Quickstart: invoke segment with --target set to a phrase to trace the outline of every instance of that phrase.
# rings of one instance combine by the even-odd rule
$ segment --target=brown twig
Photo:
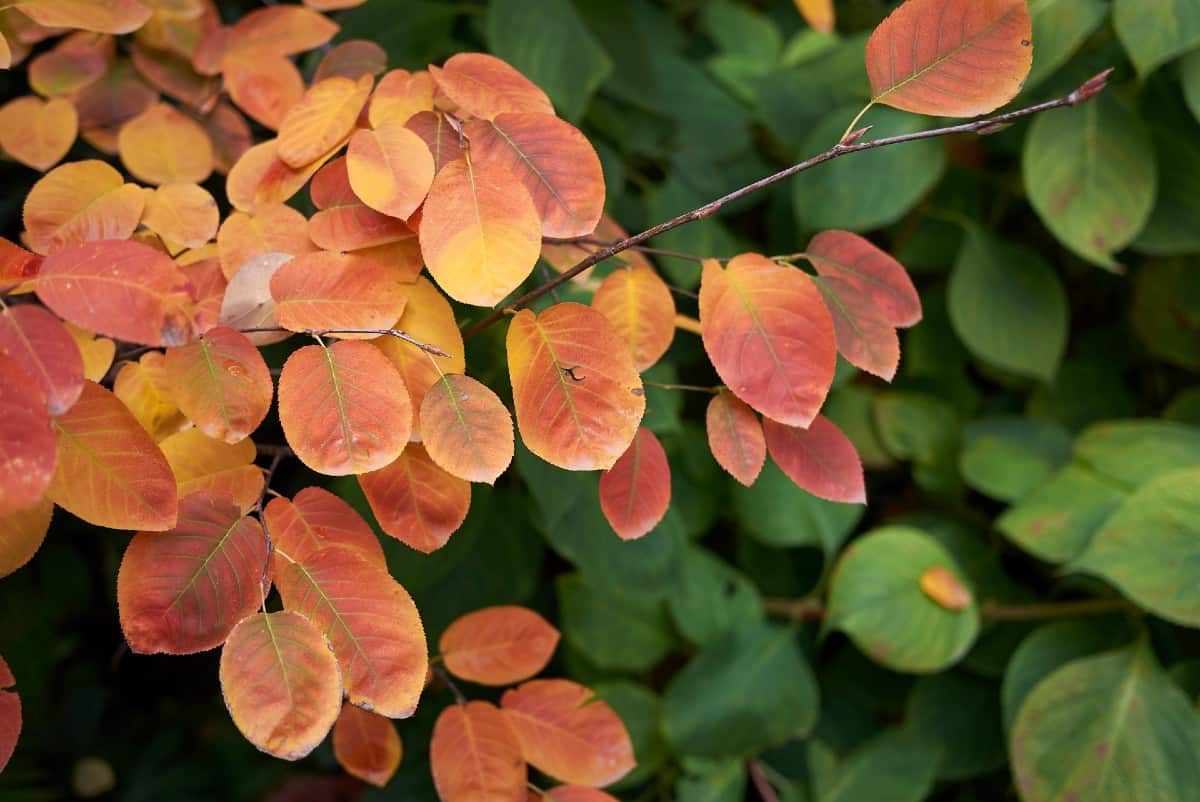
[[[433,355],[449,359],[450,355],[436,346],[420,341],[400,329],[311,329],[299,331],[294,331],[280,327],[251,327],[238,330],[243,333],[297,333],[317,337],[347,335],[362,335],[391,336],[397,338]]]
[[[775,790],[770,783],[763,768],[763,764],[758,759],[752,758],[746,761],[750,777],[762,802],[779,802],[779,797]]]
[[[685,224],[707,218],[726,205],[821,164],[848,154],[915,141],[959,134],[991,134],[1016,121],[1040,113],[1085,102],[1104,89],[1112,69],[1108,69],[1090,79],[1073,92],[1059,98],[980,120],[907,134],[864,141],[859,141],[869,129],[854,131],[826,151],[731,192],[711,202],[596,251],[550,281],[522,295],[505,308],[496,310],[464,330],[463,337],[468,339],[501,320],[508,311],[524,307],[593,266],[617,254]]]

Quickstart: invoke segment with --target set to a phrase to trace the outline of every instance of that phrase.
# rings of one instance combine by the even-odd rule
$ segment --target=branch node
[[[1110,67],[1089,79],[1069,96],[1070,105],[1075,106],[1087,101],[1104,90],[1115,68]]]
[[[838,144],[840,146],[848,146],[857,142],[873,129],[874,125],[869,125],[864,127],[854,130],[845,135]]]

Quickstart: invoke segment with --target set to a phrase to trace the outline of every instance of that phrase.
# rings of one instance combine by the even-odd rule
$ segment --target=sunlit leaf
[[[211,174],[214,162],[211,141],[201,125],[169,105],[160,103],[151,107],[122,127],[117,141],[122,162],[133,176],[152,185],[178,182],[200,184]]]
[[[411,442],[395,461],[382,469],[359,475],[359,483],[382,530],[420,552],[430,553],[444,546],[453,532],[461,526],[469,510],[471,498],[471,484],[448,473],[433,462],[420,444]]]
[[[327,639],[307,618],[297,612],[282,611],[273,613],[256,613],[239,622],[230,634],[221,654],[219,676],[225,703],[236,726],[247,739],[262,751],[287,760],[297,760],[309,754],[325,737],[338,718],[342,693],[340,671]]]
[[[744,486],[753,485],[765,463],[766,447],[763,429],[758,417],[750,407],[729,392],[719,392],[709,403],[706,413],[706,429],[709,447],[718,464]]]
[[[0,656],[0,773],[6,767],[15,749],[22,726],[22,716],[20,699],[16,692],[8,689],[15,685],[16,680],[4,659]]]
[[[115,343],[110,339],[103,337],[97,337],[94,333],[65,321],[64,326],[75,341],[82,355],[84,374],[85,379],[94,382],[100,382],[110,369],[115,355]]]
[[[8,576],[26,564],[38,551],[47,533],[51,521],[54,504],[48,499],[44,499],[22,510],[0,515],[0,578]]]
[[[338,763],[351,775],[378,787],[384,787],[394,775],[401,761],[402,745],[395,725],[387,718],[346,703],[342,708],[333,729],[333,748]]]
[[[369,75],[357,81],[340,77],[324,79],[310,87],[299,101],[289,109],[280,124],[277,151],[280,158],[291,167],[298,168],[308,164],[349,136],[371,92],[373,80]]]
[[[458,53],[447,60],[441,68],[431,67],[430,71],[439,89],[457,105],[460,111],[468,115],[488,119],[505,112],[529,112],[553,114],[554,110],[549,99],[542,90],[501,59],[483,53]]]
[[[286,57],[271,53],[250,52],[228,56],[221,62],[227,91],[237,107],[249,117],[270,129],[277,130],[282,124],[288,111],[300,101],[304,93],[304,81],[295,65]]]
[[[523,309],[512,320],[507,337],[508,364],[513,389],[517,423],[526,446],[539,457],[566,470],[609,469],[631,444],[645,409],[644,389],[627,347],[602,314],[589,307],[574,303],[561,303],[539,314]]]
[[[523,681],[539,673],[548,663],[559,641],[559,631],[531,609],[517,606],[494,606],[474,611],[458,618],[446,630],[439,640],[439,652],[447,670],[457,677],[479,684],[501,686]]]
[[[275,545],[293,559],[302,562],[308,560],[314,552],[327,545],[338,545],[356,548],[365,555],[370,562],[381,567],[386,567],[385,556],[376,535],[367,522],[344,500],[322,488],[311,486],[303,489],[290,501],[283,497],[273,498],[264,510],[265,522]]]
[[[330,40],[339,29],[338,25],[323,15],[303,6],[288,4],[259,8],[241,16],[231,32],[228,47],[231,52],[244,49],[261,53],[273,53],[289,55],[305,52],[321,46]]]
[[[187,418],[180,410],[174,398],[174,391],[167,376],[162,351],[148,351],[136,361],[125,362],[118,371],[113,386],[113,393],[130,411],[155,442],[159,441],[185,428],[188,424]]]
[[[666,454],[655,435],[644,427],[640,427],[629,447],[610,469],[602,474],[599,481],[600,504],[606,519],[620,537],[625,540],[639,539],[657,526],[669,508],[671,496],[671,476]]]
[[[208,436],[230,442],[237,442],[245,438],[256,429],[268,413],[273,392],[272,380],[266,364],[258,350],[244,335],[227,327],[217,327],[189,345],[166,350],[165,369],[172,388],[173,397],[182,412]]]
[[[52,429],[45,394],[21,363],[11,357],[0,354],[0,516],[27,510],[37,505],[50,486],[56,469],[56,431]]]
[[[19,0],[11,4],[37,23],[47,27],[75,28],[115,34],[130,33],[142,26],[150,17],[152,10],[137,0],[106,0],[100,3],[83,0]]]
[[[439,290],[423,275],[414,283],[400,287],[407,299],[402,316],[395,326],[421,342],[432,345],[449,354],[449,358],[437,357],[436,365],[426,353],[395,337],[385,336],[373,341],[400,372],[410,393],[414,408],[419,410],[427,391],[444,374],[465,372],[465,346],[451,306]]]
[[[415,114],[422,111],[433,112],[433,80],[427,71],[410,72],[406,70],[398,69],[385,73],[380,79],[371,98],[368,112],[370,125],[375,128],[386,122],[391,121],[405,123]]]
[[[251,213],[236,211],[229,215],[221,225],[217,237],[221,267],[226,277],[231,279],[251,258],[270,253],[281,253],[295,256],[317,250],[308,237],[308,223],[300,212],[281,202],[261,204]]]
[[[310,196],[318,210],[308,222],[308,234],[314,244],[324,249],[341,251],[371,248],[408,239],[415,240],[416,235],[402,220],[372,209],[361,200],[352,187],[347,167],[348,157],[340,157],[331,161],[315,174],[310,185]],[[391,260],[378,258],[377,260],[394,272]]]
[[[265,204],[287,201],[304,186],[317,170],[340,149],[341,144],[336,145],[311,163],[301,168],[291,168],[279,158],[276,152],[277,140],[271,139],[248,149],[229,171],[226,184],[226,192],[231,204],[238,210],[250,212]]]
[[[442,468],[453,475],[466,480],[491,484],[507,469],[513,458],[514,444],[512,418],[506,407],[488,387],[464,374],[443,375],[426,391],[419,411],[419,426],[422,442],[429,456]]]
[[[593,296],[592,306],[607,318],[619,334],[628,344],[638,371],[644,371],[653,366],[666,352],[674,338],[676,309],[669,288],[652,268],[636,267],[631,269],[614,271],[605,278]]]
[[[443,710],[434,726],[430,747],[430,762],[435,787],[440,798],[445,802],[523,802],[525,796],[527,769],[516,737],[501,711],[488,702],[473,701],[463,705],[450,705]]]
[[[186,654],[212,649],[223,643],[237,623],[260,608],[263,597],[268,554],[263,530],[257,519],[245,517],[231,496],[206,490],[180,499],[178,523],[164,533],[144,532],[135,535],[126,549],[118,575],[117,588],[121,627],[130,648],[136,653]]]
[[[81,394],[84,378],[84,366],[79,346],[62,322],[42,308],[34,305],[21,305],[0,310],[0,354],[5,354],[19,364],[45,395],[48,410],[51,415],[61,414],[72,406]]]
[[[233,444],[211,438],[196,428],[189,428],[165,438],[159,445],[175,477],[180,498],[202,491],[211,491],[226,494],[234,499],[243,513],[249,512],[256,504],[263,490],[265,479],[262,468],[254,464],[257,449],[249,439]]]
[[[423,139],[433,156],[435,172],[440,172],[443,167],[450,162],[463,158],[466,147],[466,142],[449,122],[445,115],[431,111],[419,111],[408,118],[405,125]]]
[[[856,450],[848,438],[826,416],[818,415],[806,429],[782,424],[767,417],[762,423],[767,448],[773,459],[793,482],[819,498],[846,503],[866,503],[862,465]]]
[[[74,144],[78,130],[78,120],[75,108],[68,100],[57,98],[46,101],[30,95],[12,100],[0,107],[0,146],[6,154],[22,164],[42,172],[48,170],[64,158]]]
[[[102,161],[90,160],[61,165],[36,182],[25,199],[23,216],[29,245],[37,253],[46,254],[88,241],[111,239],[127,239],[134,231],[142,215],[144,202],[143,194],[137,186],[124,183],[120,173]]]
[[[166,242],[191,248],[201,248],[217,235],[220,215],[216,201],[208,191],[192,183],[168,183],[147,194],[141,223],[157,234]]]
[[[347,152],[347,166],[349,181],[356,195],[368,206],[380,212],[396,218],[409,218],[424,201],[434,179],[434,163],[428,147],[421,138],[399,121],[389,121],[378,126],[373,130],[359,130],[351,137]]]

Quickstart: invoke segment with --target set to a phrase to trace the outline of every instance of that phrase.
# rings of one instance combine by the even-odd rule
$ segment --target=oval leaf
[[[848,282],[836,277],[820,278],[816,283],[822,294],[834,323],[836,344],[839,352],[850,364],[890,382],[894,377],[900,361],[900,342],[895,328],[883,318],[868,297],[861,294]]]
[[[102,161],[89,160],[61,165],[45,175],[32,188],[24,201],[23,216],[29,247],[37,253],[47,254],[92,240],[123,240],[131,236],[141,218],[144,206],[144,196],[140,188],[133,184],[126,184],[118,171]]]
[[[185,183],[169,183],[148,194],[146,198],[142,223],[167,243],[190,248],[201,248],[216,236],[220,220],[217,203],[209,192],[195,184]]]
[[[332,333],[345,332],[339,336],[351,337],[354,329],[390,329],[400,316],[406,300],[399,284],[383,264],[373,259],[355,254],[320,251],[297,256],[274,273],[270,282],[272,296],[275,300],[275,318],[280,326],[294,331],[327,330]],[[364,337],[377,337],[377,333],[358,335]]]
[[[254,464],[257,449],[249,439],[233,444],[211,438],[195,427],[171,435],[158,443],[175,477],[180,498],[202,491],[212,491],[226,494],[233,498],[243,513],[249,512],[257,503],[263,491],[265,480],[263,469]]]
[[[366,76],[357,81],[342,77],[334,77],[320,80],[308,89],[298,103],[290,108],[280,124],[277,152],[280,159],[293,168],[303,167],[346,139],[351,133],[372,89],[373,78]]]
[[[308,222],[301,213],[282,203],[269,203],[258,206],[252,214],[236,211],[231,214],[221,226],[217,236],[218,249],[222,272],[231,280],[251,258],[271,253],[280,253],[295,256],[316,250],[308,235]]]
[[[120,157],[128,172],[140,180],[152,184],[162,184],[176,182],[199,184],[204,182],[212,172],[214,164],[211,139],[200,124],[168,104],[160,103],[152,106],[122,126],[118,138]]]
[[[518,741],[501,711],[488,702],[475,701],[460,705],[450,705],[440,714],[435,724],[430,745],[431,770],[438,795],[445,802],[522,802],[525,793],[527,770]]]
[[[449,474],[432,461],[420,443],[410,443],[396,460],[382,469],[359,475],[359,483],[382,530],[422,553],[433,552],[446,544],[451,534],[461,526],[469,510],[471,498],[471,487],[469,482]]]
[[[402,285],[401,290],[407,299],[402,316],[395,326],[419,341],[438,347],[450,356],[446,358],[439,357],[436,363],[424,352],[395,337],[385,336],[371,342],[383,352],[400,372],[409,391],[415,408],[420,409],[427,390],[439,380],[443,374],[461,373],[465,372],[465,346],[450,303],[431,281],[421,275],[414,284]]]
[[[450,474],[469,481],[492,484],[510,465],[514,452],[514,441],[511,415],[497,396],[486,386],[464,374],[443,375],[426,393],[420,408],[420,431],[422,442],[431,459]]]
[[[44,540],[50,524],[54,505],[49,499],[44,499],[21,511],[0,515],[0,578],[8,576],[26,564],[36,553]]]
[[[377,787],[384,787],[394,775],[401,761],[402,747],[400,737],[393,722],[387,718],[346,703],[342,708],[333,729],[333,746],[336,759],[347,773]]]
[[[440,90],[456,104],[462,114],[488,119],[504,112],[530,112],[553,114],[554,110],[550,100],[540,88],[503,60],[483,53],[459,53],[447,60],[442,68],[431,67],[430,72]]]
[[[806,429],[781,424],[768,418],[762,422],[767,449],[776,463],[793,482],[817,497],[836,502],[866,504],[866,497],[862,465],[855,447],[839,428],[823,415],[818,415]]]
[[[666,353],[674,337],[676,308],[669,289],[666,284],[652,268],[635,267],[627,270],[616,270],[606,277],[594,294],[591,305],[608,319],[621,337],[627,342],[639,372],[649,369]]]
[[[920,298],[905,268],[890,255],[863,237],[847,231],[823,231],[812,238],[805,254],[820,276],[839,279],[867,298],[884,319],[894,326],[903,328],[915,325],[922,317]]]
[[[58,415],[68,410],[75,402],[82,391],[84,378],[82,354],[75,340],[60,321],[44,309],[33,304],[5,308],[0,314],[0,353],[8,356],[20,366],[45,394],[47,406],[51,415]]]
[[[273,385],[269,369],[257,348],[242,334],[228,327],[216,327],[189,345],[166,350],[164,365],[167,378],[172,388],[172,396],[179,409],[209,437],[235,443],[245,439],[261,424],[269,411],[273,392]]]
[[[264,511],[264,520],[275,546],[295,560],[304,562],[316,551],[327,545],[339,545],[356,548],[376,565],[385,566],[386,560],[378,539],[373,530],[349,504],[329,491],[314,486],[304,488],[291,500],[281,497],[273,498]]]
[[[671,489],[671,476],[666,454],[655,435],[644,427],[640,427],[627,451],[600,477],[599,486],[601,508],[610,525],[623,540],[637,539],[650,532],[662,519],[670,505]]]
[[[758,417],[751,408],[731,393],[723,391],[713,397],[706,410],[706,430],[710,449],[718,464],[745,487],[754,484],[766,460],[766,446],[763,429]]]
[[[350,140],[346,156],[349,181],[356,195],[370,208],[393,217],[406,219],[411,216],[424,201],[434,180],[434,162],[428,147],[419,136],[399,122],[386,122],[373,130],[359,130]]]
[[[446,629],[439,641],[439,651],[448,671],[460,678],[480,684],[499,686],[508,685],[528,679],[541,671],[547,665],[560,638],[559,631],[533,610],[517,606],[495,606],[474,611],[458,618]]]

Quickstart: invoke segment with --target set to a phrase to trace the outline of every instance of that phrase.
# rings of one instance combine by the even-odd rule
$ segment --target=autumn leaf
[[[514,455],[513,425],[511,415],[495,393],[478,381],[461,374],[442,375],[425,394],[419,412],[419,426],[422,443],[432,460],[452,475],[471,481],[492,484],[508,467]]]
[[[591,306],[605,316],[628,345],[638,371],[642,372],[653,366],[666,352],[674,337],[676,308],[668,287],[652,268],[636,267],[626,270],[616,270],[609,274],[595,291]]]
[[[295,561],[306,562],[314,552],[327,545],[341,545],[358,549],[371,563],[386,568],[386,560],[378,539],[371,527],[346,501],[322,488],[311,486],[302,489],[290,500],[280,496],[275,497],[265,507],[264,520],[275,545]]]
[[[322,58],[313,76],[313,82],[317,83],[329,77],[344,77],[356,81],[365,76],[378,76],[387,69],[387,53],[381,45],[366,39],[356,39],[343,42],[329,49]],[[351,0],[350,4],[356,4],[357,0]]]
[[[828,418],[819,414],[806,429],[784,425],[768,418],[762,422],[767,448],[775,462],[795,484],[820,498],[836,502],[866,504],[866,498],[862,465],[854,445]]]
[[[746,404],[728,391],[722,391],[715,395],[709,403],[706,412],[706,431],[710,449],[718,464],[741,484],[748,487],[755,482],[764,464],[766,456],[766,446],[762,425],[754,411]]]
[[[259,53],[274,53],[282,55],[290,55],[309,51],[324,45],[338,32],[339,26],[327,17],[308,8],[296,5],[279,5],[255,9],[240,17],[229,34],[228,53],[243,50]]]
[[[0,148],[15,160],[40,172],[45,172],[63,159],[74,144],[78,131],[78,118],[75,108],[68,99],[54,98],[46,101],[30,95],[10,101],[0,108]]]
[[[219,210],[215,200],[208,191],[192,183],[167,183],[146,194],[142,224],[159,235],[161,239],[176,246],[175,251],[181,246],[189,248],[201,248],[217,235],[220,218]]]
[[[243,52],[225,56],[221,62],[222,72],[229,96],[242,112],[268,129],[275,130],[280,128],[288,111],[299,103],[304,94],[304,81],[297,67],[285,56],[268,52]]]
[[[852,284],[841,278],[831,276],[816,279],[816,283],[824,298],[829,312],[833,320],[838,351],[852,365],[890,382],[894,377],[900,362],[900,345],[896,329],[882,317],[881,311],[871,301],[870,297],[858,291]]]
[[[430,66],[430,73],[439,89],[456,104],[461,114],[488,119],[505,112],[528,112],[553,114],[554,110],[550,100],[542,90],[510,65],[497,57],[481,53],[458,53],[447,60],[441,68]]]
[[[160,103],[149,107],[141,114],[121,127],[118,137],[118,146],[121,159],[127,170],[135,177],[150,184],[183,183],[199,184],[206,180],[213,170],[214,160],[211,141],[203,127],[168,104]]]
[[[439,640],[439,652],[447,670],[457,677],[483,685],[503,686],[526,680],[540,672],[548,663],[559,641],[560,633],[539,614],[524,607],[507,605],[483,608],[459,617],[445,631]]]
[[[423,203],[434,179],[434,167],[433,158],[425,142],[401,122],[386,122],[372,130],[359,130],[350,139],[347,154],[347,164],[349,180],[356,194],[368,206],[391,217],[408,218]]]
[[[270,291],[270,280],[280,267],[292,259],[291,255],[284,253],[268,253],[250,258],[230,280],[222,300],[218,319],[220,324],[238,330],[244,330],[249,340],[259,346],[280,342],[292,335],[286,331],[270,331],[278,327],[275,317],[275,302]],[[254,329],[268,329],[265,331],[250,331]]]
[[[340,157],[329,162],[314,176],[310,185],[310,197],[318,210],[308,222],[308,233],[313,243],[326,250],[345,251],[370,248],[409,239],[415,240],[416,234],[401,220],[370,208],[355,193],[351,185],[347,167],[347,157]],[[390,260],[375,259],[386,266],[390,266]]]
[[[649,533],[662,519],[670,505],[671,491],[671,476],[666,454],[656,436],[644,427],[639,427],[637,434],[627,450],[612,467],[601,475],[599,482],[600,504],[605,517],[616,533],[624,540],[637,539]]]
[[[51,424],[44,392],[19,362],[11,357],[0,354],[0,516],[6,516],[35,507],[49,487],[56,468],[56,436]]]
[[[32,304],[4,308],[0,313],[0,352],[19,364],[45,395],[48,412],[53,416],[66,412],[80,396],[84,380],[84,364],[79,346],[61,321],[41,307]]]
[[[113,393],[130,411],[155,442],[159,441],[187,427],[189,422],[176,403],[165,369],[163,353],[159,351],[148,351],[136,361],[124,362],[118,371],[113,384]]]
[[[371,98],[368,111],[368,118],[372,128],[376,128],[386,122],[406,123],[413,115],[423,111],[431,112],[434,110],[432,78],[428,72],[423,70],[411,73],[401,68],[385,73],[380,79]]]
[[[143,192],[136,185],[124,183],[121,173],[102,161],[88,160],[64,164],[50,171],[35,184],[25,199],[23,216],[28,244],[34,252],[45,255],[72,246],[95,240],[124,240],[131,236],[142,216],[144,204]]]
[[[423,275],[412,284],[400,287],[407,300],[396,327],[419,341],[436,347],[449,355],[432,361],[428,354],[395,337],[384,336],[372,341],[388,358],[400,372],[411,396],[414,408],[419,410],[427,391],[444,374],[463,373],[465,369],[465,346],[451,306],[445,296]]]
[[[797,8],[811,28],[823,34],[830,34],[834,31],[835,13],[833,0],[796,0]]]
[[[65,321],[64,326],[75,341],[81,353],[85,379],[98,383],[107,375],[115,356],[115,343],[110,339],[103,337],[98,337],[92,332]]]
[[[297,256],[275,272],[270,281],[271,293],[275,300],[275,318],[280,326],[295,331],[320,330],[342,331],[345,338],[370,338],[378,336],[378,330],[391,328],[402,314],[406,299],[399,284],[382,263],[357,254],[320,251]],[[356,329],[376,330],[375,333],[353,334]]]
[[[360,475],[357,479],[382,530],[422,553],[430,553],[444,546],[453,532],[461,526],[469,510],[471,498],[471,483],[448,473],[432,461],[420,443],[410,443],[395,461],[381,469]]]
[[[9,689],[16,684],[16,680],[4,659],[0,656],[0,773],[5,769],[15,749],[22,727],[22,713],[20,699],[16,692]]]
[[[407,119],[405,126],[418,135],[426,144],[433,158],[436,173],[440,173],[443,167],[452,162],[464,158],[467,143],[448,121],[445,115],[431,111],[419,111]]]
[[[252,440],[246,439],[234,444],[211,438],[196,428],[189,428],[163,439],[158,445],[174,474],[180,498],[202,491],[211,491],[225,494],[233,498],[243,513],[248,513],[256,504],[264,488],[265,478],[262,469],[254,463],[257,452]]]
[[[54,505],[49,499],[44,498],[23,510],[0,515],[0,578],[8,576],[26,564],[38,551],[47,533],[51,522]]]
[[[867,299],[891,325],[902,328],[911,327],[921,320],[921,305],[919,296],[906,270],[898,261],[863,237],[850,232],[833,230],[819,233],[809,242],[805,255],[822,277],[840,279]]]
[[[102,3],[88,2],[84,0],[18,0],[10,5],[18,9],[38,24],[50,28],[74,28],[116,34],[131,33],[147,22],[151,15],[151,9],[137,0],[106,0]]]
[[[308,222],[300,212],[282,203],[276,202],[259,205],[252,214],[234,210],[221,225],[217,235],[218,250],[222,271],[230,280],[252,258],[271,253],[281,253],[296,256],[317,250],[308,235]]]
[[[474,701],[461,705],[451,705],[444,709],[435,723],[430,744],[430,764],[437,793],[443,802],[471,802],[487,800],[521,802],[525,792],[527,769],[516,737],[501,711],[488,702]]]
[[[273,385],[269,370],[257,348],[242,334],[228,327],[216,327],[188,345],[167,350],[164,365],[174,398],[181,411],[208,436],[233,443],[245,439],[261,424],[269,411],[273,392]]]
[[[339,143],[309,164],[299,168],[292,168],[279,158],[277,152],[277,140],[271,139],[253,146],[242,155],[229,171],[226,182],[226,193],[231,204],[240,211],[251,212],[264,205],[287,201],[301,189],[308,181],[341,147]]]
[[[313,84],[296,104],[289,109],[280,123],[277,154],[285,163],[294,168],[303,167],[349,137],[359,116],[367,101],[374,83],[372,76],[365,76],[357,81],[341,77],[328,78]]]
[[[0,238],[0,284],[18,284],[35,277],[40,268],[42,258],[4,238]]]
[[[393,722],[385,717],[349,704],[344,704],[333,728],[333,750],[338,762],[347,773],[377,787],[384,787],[394,775],[401,761],[402,747],[400,737]]]

